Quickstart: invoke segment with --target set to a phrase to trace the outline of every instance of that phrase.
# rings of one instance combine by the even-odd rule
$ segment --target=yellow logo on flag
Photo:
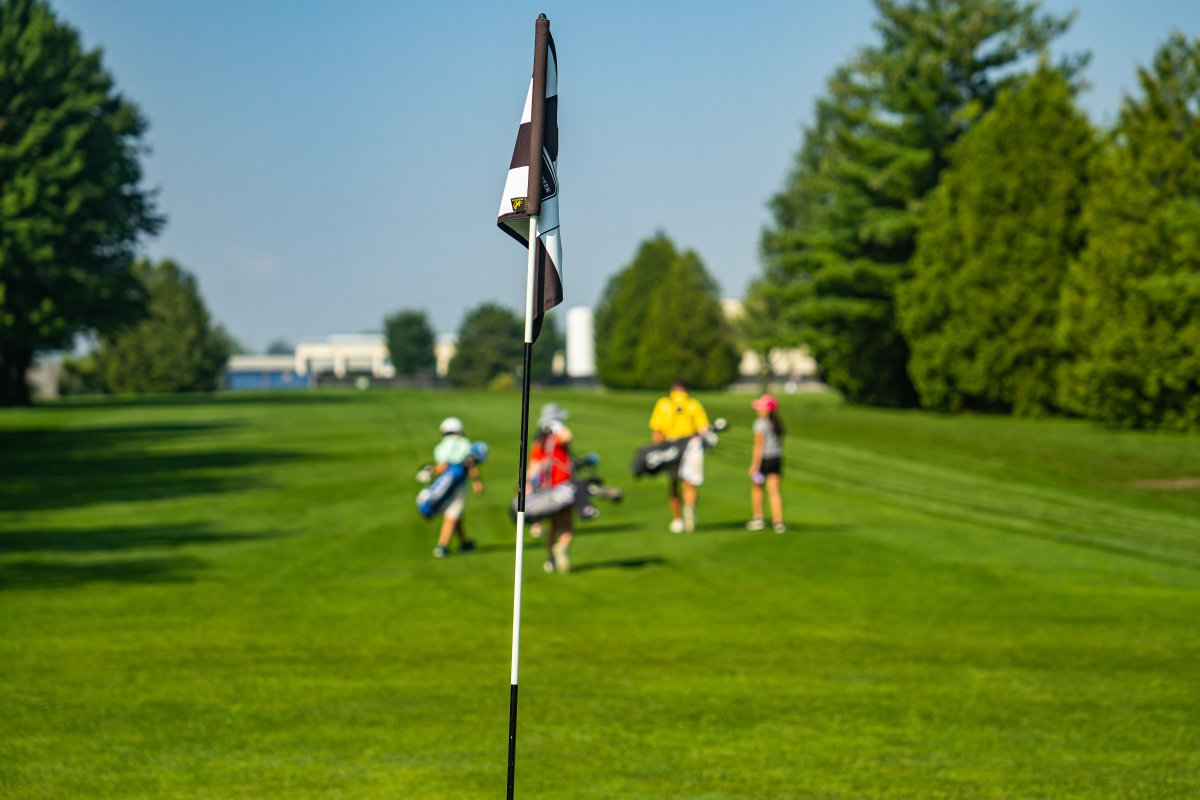
[[[527,197],[518,197],[511,199],[512,210],[516,213],[521,213],[525,212],[527,204]]]

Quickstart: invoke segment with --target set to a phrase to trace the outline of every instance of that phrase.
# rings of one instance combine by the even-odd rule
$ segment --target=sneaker
[[[695,528],[695,515],[694,508],[686,505],[683,510],[683,514],[684,530],[687,532],[694,532]]]
[[[761,518],[752,518],[746,525],[746,529],[749,531],[762,531],[765,527],[765,521]]]
[[[669,527],[670,532],[678,534],[679,533],[683,533],[684,529],[684,523],[682,519],[673,519],[670,524]]]
[[[536,522],[531,525],[530,530],[530,534],[532,538],[540,538],[542,534],[542,527],[540,523]]]
[[[476,544],[473,540],[461,543],[459,550],[461,554],[473,551],[476,549]]]
[[[786,525],[782,522],[776,522],[772,525],[774,533],[779,534],[783,534],[786,530]]]
[[[553,559],[556,569],[559,573],[566,574],[570,572],[569,545],[560,542],[554,545],[552,549],[553,553]]]
[[[548,573],[554,573],[556,570],[555,562],[552,560],[546,560],[543,565],[544,571]]]
[[[433,557],[438,558],[446,558],[449,554],[448,548],[440,546],[438,546],[433,549]]]

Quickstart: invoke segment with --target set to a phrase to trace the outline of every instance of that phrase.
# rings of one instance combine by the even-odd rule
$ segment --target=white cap
[[[443,434],[462,434],[464,428],[461,420],[455,417],[448,417],[441,422],[439,430]]]

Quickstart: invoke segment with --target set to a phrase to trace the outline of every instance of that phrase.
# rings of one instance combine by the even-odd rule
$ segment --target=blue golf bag
[[[474,442],[471,446],[470,454],[462,463],[449,465],[447,469],[435,477],[427,486],[420,490],[416,498],[417,509],[423,518],[429,519],[440,513],[449,502],[456,489],[465,482],[471,466],[485,462],[488,454],[488,448],[485,442]]]

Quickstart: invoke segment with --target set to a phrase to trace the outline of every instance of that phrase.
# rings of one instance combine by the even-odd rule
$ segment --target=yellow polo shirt
[[[649,424],[650,429],[654,432],[661,433],[665,439],[676,439],[687,438],[709,427],[709,421],[701,404],[685,392],[672,392],[671,394],[658,400],[654,408]]]

